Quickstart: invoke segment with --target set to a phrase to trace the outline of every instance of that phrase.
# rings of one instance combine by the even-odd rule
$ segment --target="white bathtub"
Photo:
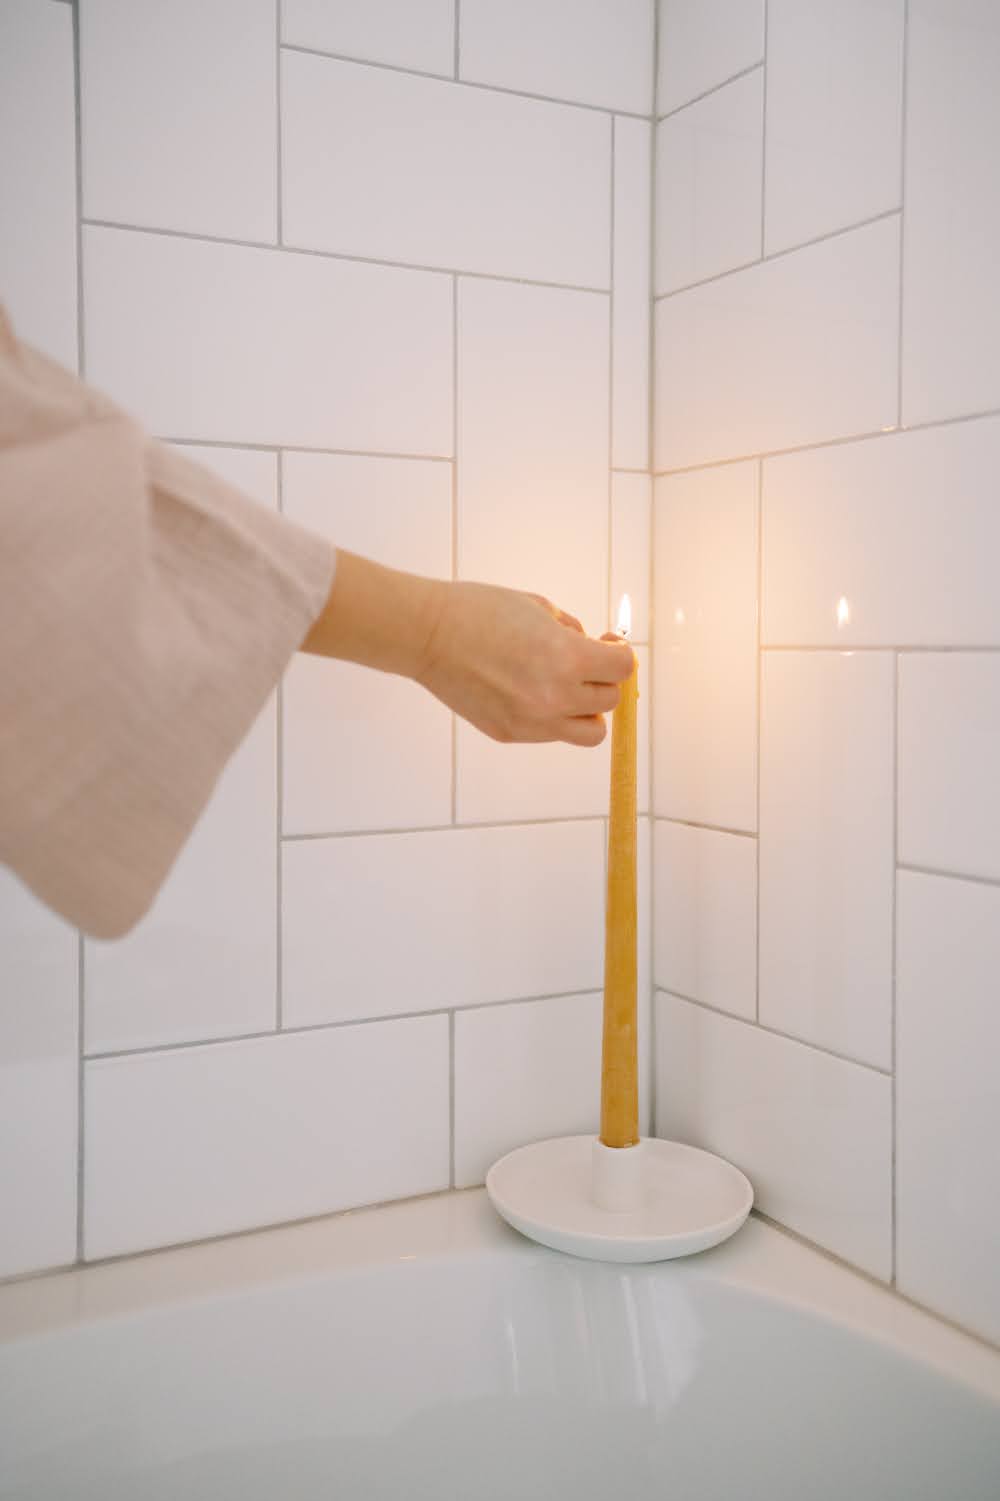
[[[481,1191],[427,1199],[0,1287],[0,1496],[35,1501],[313,1501],[558,1501],[924,1501],[997,1501],[1000,1496],[1000,1356],[755,1219],[729,1244],[688,1261],[628,1269],[582,1262],[533,1246],[496,1221]]]

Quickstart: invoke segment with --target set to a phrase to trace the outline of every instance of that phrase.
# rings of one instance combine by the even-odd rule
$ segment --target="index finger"
[[[588,682],[618,684],[627,680],[632,674],[637,660],[633,649],[628,643],[620,641],[598,641],[587,639],[580,643],[581,660],[584,680]]]

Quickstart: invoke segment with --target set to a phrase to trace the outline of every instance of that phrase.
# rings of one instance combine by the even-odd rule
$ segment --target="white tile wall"
[[[766,460],[763,477],[763,527],[762,634],[765,644],[852,645],[1000,645],[1000,623],[994,562],[1000,548],[1000,514],[995,504],[992,478],[1000,464],[1000,419],[985,419]],[[844,598],[847,618],[837,607]]]
[[[949,652],[901,656],[899,670],[899,858],[903,863],[1000,881],[1000,668],[999,653],[970,654]]]
[[[649,423],[650,333],[651,171],[652,127],[646,122],[618,116],[614,122],[614,203],[612,341],[612,463],[620,468],[649,470]]]
[[[659,0],[659,47],[656,110],[662,115],[707,92],[760,61],[764,54],[764,0]]]
[[[657,215],[668,231],[657,236],[655,290],[658,295],[704,280],[759,259],[761,251],[761,206],[763,134],[763,70],[757,69],[670,116],[656,127]]]
[[[652,110],[652,49],[654,0],[593,0],[582,7],[577,0],[507,0],[500,6],[492,0],[463,0],[460,10],[460,74],[463,79],[647,115]]]
[[[756,619],[757,539],[757,465],[744,463],[656,481],[654,519],[656,596],[653,701],[654,786],[656,815],[751,832],[756,828],[757,623]]]
[[[648,474],[614,472],[612,476],[611,564],[610,615],[615,617],[622,594],[628,593],[632,609],[632,638],[634,642],[648,642],[650,638],[650,612],[649,605],[651,512],[652,482]]]
[[[887,653],[771,652],[763,656],[761,690],[760,853],[760,1020],[775,1029],[872,1065],[891,1068],[893,828],[894,661]]]
[[[283,231],[286,243],[359,256],[603,288],[609,284],[610,199],[608,190],[611,132],[609,119],[596,113],[302,53],[286,52],[282,60]]]
[[[767,15],[767,132],[765,252],[771,254],[899,207],[901,193],[901,150],[904,0],[769,0]]]
[[[654,826],[654,855],[656,868],[654,930],[654,983],[661,988],[752,1021],[756,1016],[757,844],[753,838],[658,819]]]
[[[603,941],[603,825],[602,821],[285,842],[283,870],[283,987],[285,1023],[299,1025],[448,1008],[492,1001],[595,989],[601,984]]]
[[[87,1142],[85,1254],[92,1258],[222,1234],[264,1222],[304,1218],[357,1204],[434,1191],[448,1185],[448,1023],[445,1017],[429,1017],[183,1049],[94,1062],[87,1065],[85,1129]]]
[[[0,237],[0,299],[20,336],[71,369],[77,365],[76,165],[73,66],[73,22],[70,8],[53,0],[2,0],[0,7],[0,201],[3,205],[4,229]]]
[[[1000,892],[996,888],[904,872],[899,875],[897,1061],[898,1281],[902,1291],[1000,1344],[1000,1205],[996,1192],[996,1144],[1000,1134],[1000,1098],[996,1086],[996,1060],[1000,1039],[1000,1017],[996,1004],[1000,949]]]
[[[83,235],[87,375],[142,418],[153,431],[165,437],[447,456],[452,451],[452,290],[450,278],[430,273],[340,262],[333,259],[91,227]]]
[[[281,0],[281,33],[284,44],[415,70],[451,76],[454,68],[454,0],[366,0],[360,5],[357,0]]]
[[[82,89],[83,206],[86,217],[253,241],[272,241],[276,238],[277,108],[275,56],[276,0],[171,0],[169,7],[152,0],[81,0],[80,64]]]
[[[579,618],[590,633],[601,634],[608,622],[609,394],[608,300],[598,294],[463,278],[458,286],[458,576],[540,592]]]
[[[656,304],[656,469],[674,469],[876,431],[896,422],[899,289],[899,222],[894,217],[661,300]]]
[[[77,1249],[77,1115],[79,981],[77,933],[50,913],[6,871],[0,869],[0,1278],[75,1260]]]
[[[888,1077],[665,994],[657,995],[656,1039],[658,1068],[657,1134],[700,1145],[740,1165],[754,1184],[756,1206],[763,1212],[874,1275],[889,1278],[892,1258],[891,1199],[891,1082]]]
[[[909,10],[906,149],[902,402],[903,420],[908,424],[993,409],[1000,405],[1000,301],[996,296],[996,266],[1000,248],[1000,182],[996,170],[995,144],[1000,124],[1000,91],[995,87],[1000,60],[1000,12],[991,0],[912,0]]]

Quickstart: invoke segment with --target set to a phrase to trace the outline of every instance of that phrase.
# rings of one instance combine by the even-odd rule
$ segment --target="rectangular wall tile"
[[[1000,12],[991,0],[913,0],[910,6],[907,87],[902,405],[905,424],[982,411],[1000,406],[1000,303],[996,296],[996,267],[1000,251],[1000,182],[996,169],[996,141],[1000,125],[1000,96],[996,84],[1000,60]]]
[[[395,675],[374,672],[351,663],[300,655],[293,659],[284,679],[283,832],[313,833],[443,824],[451,819],[451,714],[442,704],[414,682]],[[449,577],[451,572],[451,465],[438,462],[287,452],[283,457],[283,508],[286,515],[347,549],[391,566],[430,576]]]
[[[762,631],[765,644],[839,645],[1000,645],[995,560],[1000,550],[1000,519],[992,479],[1000,464],[1000,419],[990,418],[941,428],[911,432],[766,460],[763,475],[763,518]]]
[[[757,1209],[873,1275],[886,1279],[891,1275],[891,1079],[662,993],[657,996],[657,1134],[701,1146],[731,1160],[746,1173],[754,1187]]]
[[[873,217],[900,205],[904,0],[770,0],[767,17],[767,134],[765,251],[770,254]]]
[[[703,286],[660,300],[656,305],[656,468],[673,469],[880,430],[895,423],[897,407],[899,223],[894,217],[752,267]]]
[[[154,433],[168,437],[447,456],[452,448],[452,290],[450,278],[430,273],[339,262],[320,257],[91,227],[85,231],[84,254],[88,376],[138,415]]]
[[[47,910],[7,870],[0,870],[0,1206],[0,1277],[36,1271],[74,1261],[76,1253],[78,1069],[78,940],[76,932]]]
[[[612,335],[612,463],[627,469],[647,469],[649,464],[650,264],[650,225],[651,200],[650,157],[653,131],[648,123],[620,117],[614,121],[614,207]]]
[[[891,1068],[894,666],[891,654],[766,653],[762,665],[760,814],[760,1020],[773,1028],[876,1066]]]
[[[89,1064],[86,1073],[86,1129],[87,1153],[85,1254],[90,1260],[329,1212],[351,1206],[442,1189],[448,1183],[448,1019],[436,1016],[103,1060]]]
[[[649,588],[650,578],[652,481],[649,475],[615,472],[612,476],[612,502],[610,615],[615,617],[622,594],[629,594],[632,611],[632,638],[634,642],[648,642],[650,638]]]
[[[610,121],[597,113],[295,52],[282,56],[283,233],[287,243],[353,255],[501,275],[606,287],[609,281]]]
[[[353,0],[283,0],[280,6],[282,42],[357,59],[450,76],[454,66],[454,0],[366,0],[362,5]]]
[[[663,230],[657,237],[655,292],[664,293],[707,279],[759,259],[761,252],[761,203],[763,132],[763,69],[758,69],[670,116],[657,126],[656,169],[656,213]]]
[[[286,843],[283,854],[283,931],[284,1017],[289,1026],[376,1016],[591,989],[601,984],[603,949],[603,823],[597,821],[504,828],[370,836]]]
[[[756,1013],[757,847],[754,839],[657,819],[654,826],[655,889],[654,950],[654,984],[713,1007],[752,1020]]]
[[[0,237],[0,298],[20,337],[73,370],[77,365],[77,286],[75,100],[72,14],[69,7],[30,0],[5,0],[0,9],[0,191],[5,227]]]
[[[1000,1344],[1000,1211],[996,1191],[996,1144],[1000,1134],[1000,1098],[996,1086],[996,1060],[1000,1043],[1000,1013],[997,1008],[997,975],[1000,970],[1000,889],[903,872],[899,876],[897,1042],[897,1260],[899,1288],[906,1294]]]
[[[742,464],[657,481],[655,490],[654,673],[653,693],[656,815],[753,832],[756,826],[757,637],[756,612],[757,554],[757,465]]]
[[[463,0],[460,13],[460,75],[463,79],[642,114],[652,110],[653,0],[599,0],[581,7],[575,0],[507,0],[500,6],[492,0]]]
[[[661,115],[717,87],[738,73],[761,61],[764,55],[764,0],[660,0],[657,111]]]
[[[1000,654],[941,653],[901,656],[899,666],[899,859],[904,863],[932,867],[957,874],[1000,879],[1000,784],[997,773],[1000,760]]]
[[[587,816],[606,817],[608,812],[612,715],[607,715],[607,738],[597,750],[558,743],[506,744],[492,740],[460,718],[457,723],[456,767],[457,771],[457,816],[459,823],[508,822],[520,819],[563,818]],[[637,801],[640,814],[649,811],[649,703],[648,648],[638,647],[639,697],[637,728]]]
[[[187,457],[214,471],[228,483],[264,505],[276,508],[278,503],[278,458],[275,453],[254,449],[185,443],[171,445]]]
[[[271,1029],[276,1017],[277,879],[276,712],[273,697],[222,773],[212,797],[144,921],[130,934],[115,943],[88,941],[86,948],[85,1045],[89,1053],[202,1040]]]
[[[474,280],[459,282],[458,521],[458,576],[527,589],[544,595],[580,619],[592,635],[606,629],[608,605],[608,310],[606,298],[597,294]]]
[[[275,240],[277,163],[276,28],[274,0],[174,0],[167,6],[155,0],[82,0],[80,42],[84,213],[90,218],[258,241]]]
[[[515,1147],[557,1136],[594,1133],[599,1129],[601,1045],[603,1000],[600,992],[458,1012],[455,1019],[455,1183],[460,1188],[482,1183],[491,1164]]]

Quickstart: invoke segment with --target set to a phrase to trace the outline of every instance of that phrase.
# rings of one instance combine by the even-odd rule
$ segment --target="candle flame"
[[[842,629],[849,623],[850,617],[850,608],[847,598],[842,596],[838,602],[836,610],[836,619],[838,629]]]
[[[626,593],[622,597],[619,604],[616,628],[617,633],[627,639],[631,636],[632,617],[630,596]]]

